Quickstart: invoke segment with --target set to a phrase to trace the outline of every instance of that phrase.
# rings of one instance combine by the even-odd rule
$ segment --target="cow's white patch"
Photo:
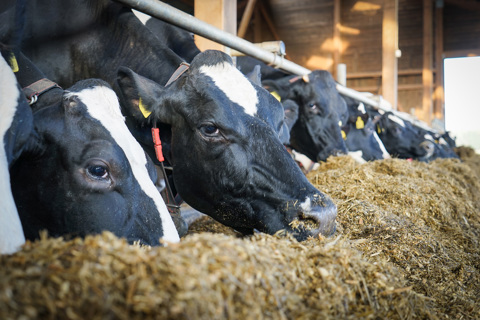
[[[435,142],[435,140],[432,135],[429,134],[425,134],[424,137],[424,139],[430,141]]]
[[[123,150],[131,166],[134,176],[141,188],[155,203],[159,212],[162,223],[164,236],[163,239],[170,242],[179,242],[179,236],[171,217],[164,202],[151,179],[146,168],[147,161],[144,151],[131,134],[127,127],[123,116],[121,113],[119,103],[117,97],[113,91],[106,87],[98,86],[93,88],[83,90],[79,92],[70,93],[70,95],[75,95],[85,104],[90,115],[96,119],[109,131],[113,138]]]
[[[305,201],[300,204],[300,208],[304,211],[302,212],[310,212],[311,210],[311,199],[308,197],[306,197]]]
[[[405,127],[405,124],[403,120],[397,116],[390,114],[388,116],[389,119],[403,127]]]
[[[247,114],[254,116],[257,112],[257,105],[259,101],[257,95],[257,91],[244,75],[236,68],[232,65],[226,62],[222,62],[215,65],[209,66],[204,65],[200,67],[200,72],[206,75],[212,79],[217,87],[224,92],[229,99],[243,108]]]
[[[152,17],[142,12],[140,12],[136,10],[132,10],[136,17],[145,25],[151,18]]]
[[[390,154],[389,154],[380,138],[379,138],[377,133],[375,132],[374,131],[373,135],[379,146],[382,152],[382,157],[383,159],[387,159],[391,158]]]
[[[358,105],[357,110],[359,111],[363,114],[366,114],[366,110],[364,104],[362,102]]]
[[[439,143],[442,145],[448,146],[448,145],[447,141],[443,138],[442,137],[439,139]]]
[[[309,158],[305,155],[298,152],[294,150],[292,150],[293,157],[295,161],[299,163],[307,170],[315,170],[319,168],[320,164],[316,162],[314,162]]]
[[[363,164],[361,163],[366,163],[366,161],[367,160],[363,159],[363,152],[360,150],[356,151],[349,151],[348,154],[351,157],[358,163]]]
[[[5,151],[4,138],[6,132],[12,124],[17,107],[18,99],[20,94],[15,76],[6,61],[0,55],[0,201],[1,205],[0,218],[0,254],[7,254],[16,252],[26,242],[18,213],[11,190],[7,156]]]

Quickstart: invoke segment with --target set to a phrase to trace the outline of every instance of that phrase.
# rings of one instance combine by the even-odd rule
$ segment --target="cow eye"
[[[100,180],[109,178],[109,171],[107,165],[103,163],[95,163],[87,166],[86,171],[88,176],[94,179]]]
[[[317,105],[315,103],[311,103],[310,102],[309,107],[311,110],[316,110],[317,109]]]
[[[199,127],[199,130],[203,136],[208,137],[216,137],[220,135],[220,131],[218,127],[212,124],[206,124]]]

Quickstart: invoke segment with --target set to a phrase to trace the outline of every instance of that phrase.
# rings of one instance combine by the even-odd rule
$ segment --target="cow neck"
[[[47,105],[53,99],[58,96],[58,90],[64,90],[57,84],[46,77],[30,60],[21,53],[18,53],[12,56],[15,59],[17,66],[15,73],[17,79],[30,105],[36,104],[40,96],[42,96],[42,105],[44,101]],[[51,90],[56,88],[57,90]]]
[[[167,176],[164,164],[164,159],[161,142],[159,129],[157,126],[156,121],[153,121],[152,136],[155,152],[157,159],[160,163],[161,170],[164,176],[167,190],[166,200],[166,205],[170,213],[175,213],[180,214],[180,206],[176,203],[174,195]],[[184,73],[188,70],[190,65],[183,61],[180,65],[171,76],[165,85],[165,88],[175,81]]]

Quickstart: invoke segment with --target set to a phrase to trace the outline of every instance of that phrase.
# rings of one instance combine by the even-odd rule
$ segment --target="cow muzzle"
[[[292,233],[297,240],[302,241],[308,238],[308,237],[329,236],[333,235],[336,229],[336,224],[337,208],[330,198],[324,195],[315,194],[311,197],[307,197],[305,201],[297,206],[296,216],[295,216],[290,224],[291,230]]]

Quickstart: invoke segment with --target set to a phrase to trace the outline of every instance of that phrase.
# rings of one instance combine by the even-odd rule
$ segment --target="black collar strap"
[[[59,85],[49,79],[43,78],[22,89],[30,105],[35,104],[33,103],[37,102],[39,96],[44,93],[54,88],[61,88]]]

